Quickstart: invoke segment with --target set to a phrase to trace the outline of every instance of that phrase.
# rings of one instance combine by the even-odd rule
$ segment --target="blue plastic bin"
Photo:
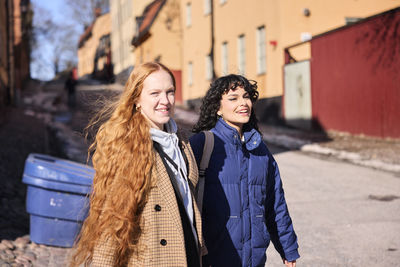
[[[27,184],[27,190],[26,207],[27,211],[30,215],[30,238],[34,243],[63,247],[72,247],[77,234],[79,233],[82,223],[87,215],[89,205],[88,198],[92,185],[94,173],[94,169],[88,166],[78,163],[41,154],[30,154],[26,160],[23,177],[23,183]]]

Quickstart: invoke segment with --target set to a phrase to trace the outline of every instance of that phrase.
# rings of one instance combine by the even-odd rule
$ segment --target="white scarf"
[[[167,163],[174,174],[178,183],[179,191],[182,197],[187,214],[190,220],[193,233],[195,237],[197,244],[197,234],[193,224],[194,216],[193,205],[192,198],[187,179],[188,175],[186,164],[181,151],[178,144],[179,140],[176,134],[177,130],[177,126],[174,120],[171,118],[165,125],[166,132],[155,128],[150,128],[150,133],[152,140],[160,144],[162,149],[178,166],[178,171],[168,160]],[[179,170],[181,168],[181,173]]]

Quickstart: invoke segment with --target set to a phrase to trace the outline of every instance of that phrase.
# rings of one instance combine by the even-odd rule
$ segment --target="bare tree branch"
[[[109,1],[107,0],[88,0],[84,1],[78,0],[68,0],[67,4],[71,10],[72,19],[78,23],[83,26],[89,26],[94,21],[95,17],[95,9],[98,8],[103,12],[108,12],[109,10]]]
[[[64,22],[61,24],[55,21],[51,14],[46,8],[34,5],[34,12],[33,35],[31,46],[31,60],[33,69],[37,72],[47,72],[46,77],[57,75],[59,72],[72,65],[76,65],[77,44],[79,36],[79,34],[76,26],[68,22]],[[50,70],[52,74],[48,73]]]

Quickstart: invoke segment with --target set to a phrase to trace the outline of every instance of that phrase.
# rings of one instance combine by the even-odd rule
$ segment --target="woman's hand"
[[[285,259],[284,258],[283,263],[286,265],[284,266],[291,267],[295,267],[296,265],[296,260],[292,261],[293,262],[290,262]]]

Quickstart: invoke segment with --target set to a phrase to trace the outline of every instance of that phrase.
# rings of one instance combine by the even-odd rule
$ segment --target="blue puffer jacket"
[[[207,260],[213,267],[227,266],[231,267],[238,266],[264,266],[266,261],[266,251],[271,239],[282,258],[292,261],[299,257],[297,240],[287,208],[279,172],[277,164],[262,140],[260,134],[255,129],[244,133],[244,142],[240,141],[239,133],[220,118],[215,127],[211,130],[214,134],[214,148],[206,173],[205,188],[203,202],[203,232],[209,254]],[[189,139],[198,164],[199,165],[203,150],[205,138],[204,133],[197,133]]]

